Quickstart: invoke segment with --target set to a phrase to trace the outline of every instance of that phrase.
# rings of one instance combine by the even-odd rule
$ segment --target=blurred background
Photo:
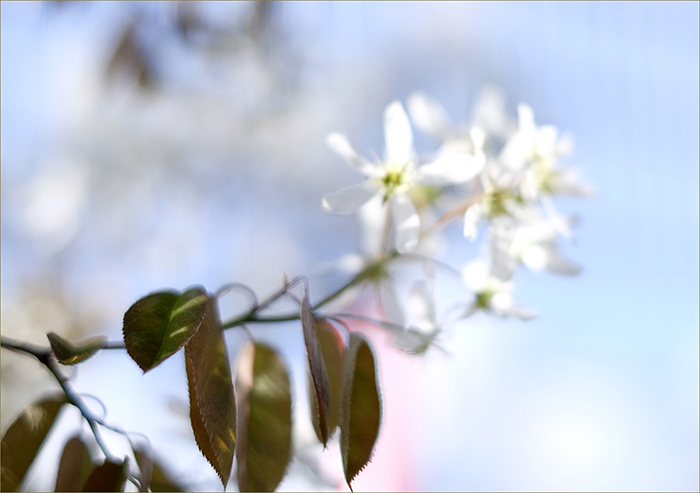
[[[283,276],[309,275],[314,300],[342,285],[343,277],[322,275],[324,267],[358,248],[356,219],[322,213],[322,195],[359,182],[361,177],[324,146],[329,132],[344,132],[367,155],[383,153],[383,106],[418,89],[441,102],[455,122],[469,122],[479,92],[489,84],[503,91],[510,114],[521,101],[532,106],[538,124],[552,124],[576,137],[575,154],[569,159],[596,191],[594,197],[557,202],[562,211],[581,217],[574,242],[563,245],[564,254],[582,265],[583,273],[573,279],[519,272],[516,278],[516,301],[541,313],[531,323],[478,317],[450,326],[441,342],[446,351],[412,359],[377,341],[385,409],[383,424],[374,459],[353,485],[357,490],[699,490],[698,152],[698,2],[590,3],[259,3],[1,2],[2,335],[43,345],[50,330],[75,341],[100,333],[119,341],[123,314],[134,301],[152,291],[201,284],[212,292],[228,282],[245,282],[262,297],[280,288]],[[170,475],[191,491],[220,490],[218,478],[198,452],[189,428],[186,380],[182,358],[175,356],[145,376],[123,351],[104,351],[72,371],[75,388],[104,402],[108,422],[147,436]],[[293,324],[253,330],[283,352],[295,382],[296,454],[280,490],[346,489],[337,444],[322,453],[308,421],[301,328]],[[31,359],[2,350],[1,424],[3,433],[24,407],[56,386],[50,375]],[[60,451],[81,420],[71,410],[64,413],[25,486],[29,490],[52,490]],[[441,259],[458,268],[475,253],[455,226],[447,230]],[[221,304],[225,316],[245,307],[245,299],[232,293]],[[228,332],[229,351],[236,355],[244,336]],[[123,438],[109,434],[111,447],[127,452]],[[429,139],[416,135],[418,151],[432,149]]]

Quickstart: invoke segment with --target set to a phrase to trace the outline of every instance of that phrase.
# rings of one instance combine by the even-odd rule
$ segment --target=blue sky
[[[420,89],[442,103],[455,121],[468,121],[478,90],[488,83],[502,88],[512,114],[520,101],[532,105],[537,123],[554,125],[576,137],[573,162],[596,191],[593,197],[558,202],[563,211],[580,216],[575,241],[562,247],[565,254],[583,266],[583,273],[573,280],[522,272],[516,280],[518,301],[541,314],[532,322],[476,320],[454,327],[446,344],[453,356],[410,366],[425,404],[407,412],[422,423],[415,432],[415,490],[698,490],[698,133],[698,2],[589,3],[281,3],[277,19],[300,68],[295,103],[307,117],[270,124],[265,134],[252,134],[247,144],[229,143],[220,127],[187,138],[193,154],[206,147],[196,184],[212,188],[209,199],[188,198],[187,177],[177,183],[181,202],[160,188],[161,171],[143,170],[142,189],[155,190],[150,213],[162,228],[149,251],[111,241],[93,224],[103,218],[89,192],[80,204],[83,224],[60,253],[46,254],[21,231],[23,191],[48,164],[82,155],[87,170],[98,170],[85,124],[100,121],[94,113],[119,107],[95,104],[94,73],[131,8],[141,9],[150,34],[161,29],[168,9],[160,4],[75,6],[53,12],[45,5],[2,2],[2,292],[3,314],[19,295],[24,280],[48,270],[61,281],[69,303],[78,304],[93,285],[114,291],[104,311],[115,320],[100,325],[113,338],[119,337],[119,310],[152,289],[201,283],[213,290],[225,282],[243,280],[263,291],[272,290],[284,271],[292,275],[352,251],[355,240],[351,219],[325,216],[318,207],[322,195],[358,178],[323,147],[323,136],[332,130],[347,133],[363,150],[382,149],[381,112],[386,104]],[[254,63],[242,58],[240,73],[207,72],[174,43],[165,52],[162,69],[173,91],[211,92],[234,111],[252,111],[256,102],[275,103]],[[112,353],[81,372],[76,384],[104,399],[115,422],[139,428],[137,412],[118,409],[118,400],[99,392],[105,381],[130,388],[120,376],[139,377]],[[159,252],[191,225],[199,238],[171,260]],[[245,6],[211,3],[202,8],[212,20],[240,14]],[[279,340],[290,359],[298,357],[301,346],[291,338]],[[462,263],[463,251],[450,247],[444,261]],[[247,264],[263,251],[272,261]],[[312,487],[291,479],[286,489]],[[450,242],[459,240],[458,229],[445,232]],[[239,85],[233,88],[220,84],[229,76]],[[159,259],[145,267],[133,258]],[[243,90],[248,100],[230,103]],[[178,157],[186,168],[196,158]],[[240,164],[223,167],[228,157]],[[430,142],[417,136],[418,148]],[[176,394],[179,382],[168,386]]]

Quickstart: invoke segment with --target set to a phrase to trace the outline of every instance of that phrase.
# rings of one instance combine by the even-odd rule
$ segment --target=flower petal
[[[408,329],[402,333],[396,334],[393,342],[396,347],[404,352],[413,355],[418,355],[425,354],[435,342],[440,330],[436,329],[430,332],[423,332],[412,329]]]
[[[536,127],[534,120],[534,113],[532,109],[529,105],[524,104],[520,103],[517,108],[519,129],[519,133],[522,133],[528,136],[528,138],[534,139],[535,135]]]
[[[417,92],[410,95],[408,99],[408,109],[412,119],[417,128],[418,128],[430,136],[442,142],[448,139],[454,132],[454,126],[443,107],[436,101],[429,98],[421,92]]]
[[[516,123],[510,118],[505,109],[505,97],[497,88],[490,86],[486,86],[480,93],[477,98],[475,105],[473,122],[485,129],[490,134],[495,134],[501,138],[505,139],[516,131]]]
[[[523,321],[528,321],[533,319],[537,317],[537,312],[514,304],[507,309],[501,312],[501,315],[505,317],[509,316],[513,316]]]
[[[386,154],[386,160],[390,162],[395,162],[402,165],[412,160],[414,152],[413,149],[413,133],[408,118],[403,107],[400,102],[396,101],[387,106],[384,113],[384,123]]]
[[[369,176],[374,176],[377,172],[377,166],[367,160],[357,152],[345,135],[337,133],[333,133],[327,136],[326,142],[329,147],[340,156],[345,159],[348,164]]]
[[[493,225],[489,230],[488,238],[489,242],[490,271],[493,276],[502,281],[510,281],[513,277],[516,266],[516,260],[510,252],[510,247],[511,237],[508,231],[495,225]]]
[[[404,194],[396,194],[393,199],[393,220],[395,228],[395,238],[396,248],[399,253],[405,253],[414,249],[418,244],[420,228],[420,219],[414,205],[408,197]]]
[[[532,270],[536,271],[543,270],[548,265],[552,252],[540,244],[529,244],[524,247],[521,253],[521,257],[523,264]]]
[[[471,206],[465,211],[464,218],[464,227],[463,232],[464,236],[472,241],[476,238],[478,231],[477,227],[480,220],[483,214],[483,209],[482,204],[478,203]]]
[[[442,154],[434,161],[420,167],[418,173],[416,180],[427,185],[436,185],[438,186],[456,183],[463,183],[471,179],[481,172],[486,162],[485,157],[482,153],[475,155],[465,153],[447,152]]]
[[[437,327],[437,322],[435,310],[434,300],[429,288],[427,282],[423,280],[419,280],[414,285],[410,295],[410,299],[409,308],[415,325],[419,328],[427,331]]]
[[[506,143],[499,154],[498,160],[511,170],[518,170],[524,167],[527,159],[531,156],[533,145],[532,139],[525,135],[524,133],[518,132],[511,137]]]
[[[555,229],[565,238],[570,239],[574,236],[571,228],[570,221],[558,211],[551,197],[543,196],[540,201],[549,220]]]
[[[322,204],[322,208],[325,212],[339,214],[351,214],[355,212],[365,203],[379,193],[379,188],[373,181],[368,180],[359,185],[343,189],[337,192],[326,194],[323,199]]]
[[[381,251],[383,232],[385,228],[385,222],[388,220],[381,194],[378,194],[358,209],[358,217],[361,225],[360,246],[361,252],[368,258],[373,258]]]
[[[549,256],[545,268],[548,271],[556,274],[569,276],[578,275],[581,271],[580,266],[562,256],[558,251],[552,251]]]
[[[564,168],[559,170],[552,182],[553,193],[557,195],[574,196],[589,196],[593,194],[593,189],[582,183],[577,169],[573,168]]]
[[[470,138],[473,146],[474,154],[478,151],[483,151],[484,145],[485,145],[486,135],[482,129],[478,127],[472,127],[470,130]]]
[[[384,312],[390,322],[397,325],[405,328],[405,317],[401,305],[392,285],[388,282],[382,282],[379,287],[379,292],[381,305]]]
[[[553,156],[556,150],[555,146],[557,142],[558,132],[556,127],[548,125],[538,127],[536,132],[535,143],[535,151],[541,156]]]
[[[343,273],[347,274],[354,275],[360,272],[365,265],[365,259],[360,255],[356,253],[353,253],[345,255],[338,260],[336,265],[339,270]]]
[[[484,261],[480,259],[477,259],[470,262],[462,268],[462,277],[467,287],[476,292],[481,292],[486,288],[488,279],[489,272],[488,267]]]

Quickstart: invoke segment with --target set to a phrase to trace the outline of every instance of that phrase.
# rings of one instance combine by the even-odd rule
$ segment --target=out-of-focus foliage
[[[291,457],[292,435],[291,394],[289,376],[281,359],[274,349],[259,343],[250,343],[243,350],[239,363],[237,375],[237,385],[240,413],[238,447],[236,451],[238,484],[240,491],[274,491],[284,475]]]
[[[123,491],[127,479],[128,463],[128,458],[121,461],[115,462],[107,460],[96,466],[91,472],[84,484],[82,491],[92,492],[101,491],[109,491],[116,492]]]
[[[92,470],[93,466],[87,446],[79,436],[75,436],[68,441],[64,447],[59,464],[54,492],[71,492],[82,491],[83,486]]]
[[[2,437],[1,464],[1,490],[6,491],[16,491],[22,482],[27,471],[39,451],[61,408],[67,401],[66,396],[61,395],[54,397],[47,397],[25,409],[22,413],[8,429]]]

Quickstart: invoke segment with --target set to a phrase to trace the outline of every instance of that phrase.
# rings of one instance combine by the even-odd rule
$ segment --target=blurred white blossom
[[[558,232],[557,225],[543,217],[539,210],[532,208],[528,210],[530,216],[529,221],[523,221],[513,226],[500,226],[491,228],[489,236],[489,249],[493,264],[497,266],[498,272],[513,272],[518,262],[533,271],[546,271],[561,275],[575,275],[580,273],[580,267],[560,254],[557,242]],[[503,273],[502,278],[508,275]]]
[[[462,270],[463,281],[474,292],[474,300],[467,304],[464,316],[470,316],[480,309],[503,318],[513,316],[522,320],[529,320],[535,317],[536,313],[526,308],[516,305],[512,297],[513,284],[509,281],[502,280],[495,276],[481,258],[467,264]]]
[[[345,215],[355,213],[360,207],[374,197],[381,196],[384,204],[390,206],[394,228],[396,249],[401,254],[415,249],[418,243],[421,223],[420,217],[408,193],[417,184],[434,185],[448,184],[455,181],[455,176],[461,173],[460,161],[462,157],[453,155],[443,156],[437,160],[422,166],[418,166],[413,143],[413,133],[407,116],[400,102],[393,102],[386,107],[384,114],[385,144],[386,149],[384,162],[370,162],[356,151],[345,136],[337,133],[331,134],[327,140],[328,145],[352,166],[367,176],[366,180],[358,185],[325,195],[322,204],[323,211]]]

